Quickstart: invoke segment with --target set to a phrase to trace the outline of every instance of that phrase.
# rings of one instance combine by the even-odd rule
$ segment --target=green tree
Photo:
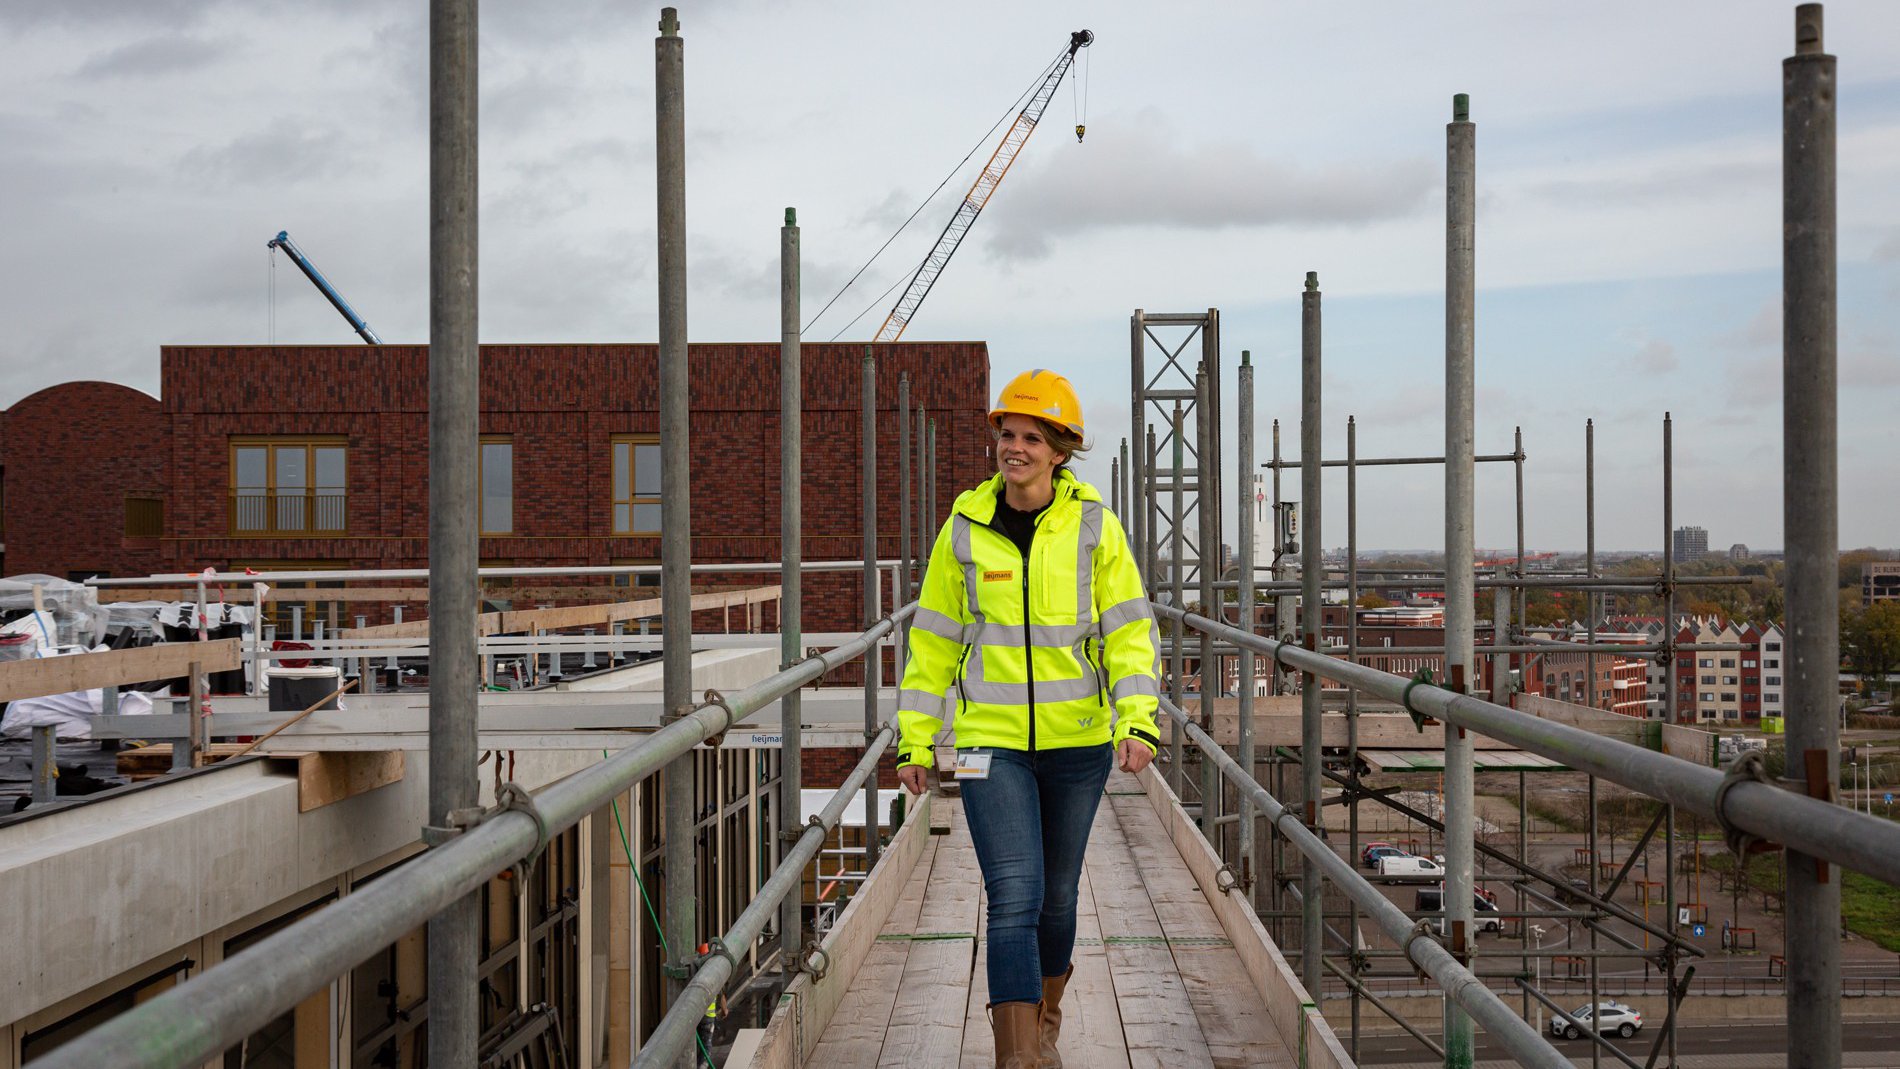
[[[1886,601],[1863,607],[1852,607],[1843,609],[1841,635],[1846,660],[1864,679],[1881,681],[1900,664],[1900,603]]]

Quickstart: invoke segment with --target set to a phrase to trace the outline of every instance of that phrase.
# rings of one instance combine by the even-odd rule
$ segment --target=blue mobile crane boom
[[[266,246],[270,248],[283,250],[293,262],[323,294],[365,342],[372,345],[383,344],[380,338],[315,267],[291,239],[286,231],[280,231]]]

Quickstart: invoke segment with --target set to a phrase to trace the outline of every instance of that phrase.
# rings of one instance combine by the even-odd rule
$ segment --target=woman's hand
[[[1126,738],[1117,746],[1117,763],[1119,768],[1126,772],[1138,774],[1152,762],[1154,754],[1144,742],[1131,738]]]
[[[926,768],[919,765],[906,765],[898,769],[898,776],[901,785],[913,795],[921,795],[927,789]]]

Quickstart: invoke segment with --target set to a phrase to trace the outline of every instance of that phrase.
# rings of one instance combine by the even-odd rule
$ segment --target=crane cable
[[[1076,63],[1080,70],[1080,76],[1071,75],[1072,98],[1072,108],[1078,142],[1082,140],[1086,127],[1086,119],[1088,108],[1088,76],[1093,64],[1088,53],[1078,55]]]
[[[944,177],[941,182],[833,296],[801,330],[801,336],[814,325],[918,216],[968,163],[973,156],[988,143],[990,138],[1003,123],[1021,112],[1024,102],[1047,77],[1049,73],[1067,54],[1067,48],[1042,69],[1038,75],[1001,116],[977,141],[968,152]],[[866,313],[861,312],[850,322],[854,323]],[[896,287],[894,283],[885,293]]]

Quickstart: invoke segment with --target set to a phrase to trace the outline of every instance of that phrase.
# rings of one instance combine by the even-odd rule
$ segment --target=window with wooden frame
[[[661,528],[661,461],[658,435],[617,435],[612,440],[612,530],[615,535],[659,535]]]
[[[480,531],[483,536],[503,536],[513,534],[512,437],[504,435],[485,435],[480,438],[479,473],[481,498],[480,511]]]
[[[305,536],[315,534],[344,534],[347,529],[347,442],[341,438],[250,438],[231,441],[231,534],[239,536]]]

